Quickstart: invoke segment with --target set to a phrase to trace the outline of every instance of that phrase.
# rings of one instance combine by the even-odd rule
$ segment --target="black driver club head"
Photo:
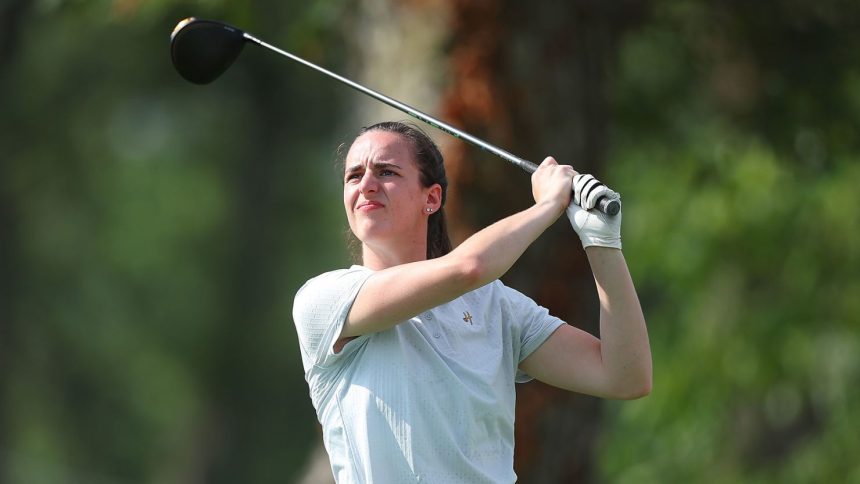
[[[192,83],[203,85],[212,82],[225,72],[239,55],[244,47],[245,39],[243,32],[236,28],[220,22],[189,17],[179,22],[171,34],[171,57],[174,66],[181,76]]]

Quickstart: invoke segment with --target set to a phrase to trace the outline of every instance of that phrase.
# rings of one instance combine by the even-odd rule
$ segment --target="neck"
[[[419,242],[415,241],[414,243],[394,244],[387,246],[362,243],[362,265],[372,270],[377,271],[403,264],[426,260],[427,248],[426,237]]]

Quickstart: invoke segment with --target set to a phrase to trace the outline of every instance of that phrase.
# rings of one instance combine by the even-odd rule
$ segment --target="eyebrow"
[[[370,165],[375,169],[392,169],[392,168],[400,170],[402,167],[398,165],[393,163],[383,162],[371,162]],[[345,170],[345,174],[353,173],[364,169],[364,165],[360,164],[355,164]]]

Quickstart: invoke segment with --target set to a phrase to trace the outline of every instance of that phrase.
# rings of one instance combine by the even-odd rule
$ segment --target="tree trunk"
[[[532,6],[516,1],[452,0],[451,80],[444,101],[446,120],[538,164],[548,155],[599,177],[605,161],[608,141],[607,71],[615,57],[619,35],[642,17],[645,1],[629,1],[620,4],[585,0]],[[601,421],[601,403],[596,399],[562,391],[534,382],[518,387],[515,468],[522,481],[539,483],[592,482],[596,479],[595,447]],[[598,334],[598,302],[590,269],[576,236],[564,219],[542,236],[504,278],[508,284],[530,295],[560,318],[593,334]],[[531,204],[529,177],[496,158],[459,144],[446,157],[450,173],[452,232],[460,239],[491,222]]]

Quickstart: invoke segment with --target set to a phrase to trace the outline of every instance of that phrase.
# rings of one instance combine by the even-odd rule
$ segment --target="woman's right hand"
[[[571,165],[561,165],[552,157],[546,157],[532,176],[532,190],[536,205],[549,204],[555,207],[555,212],[559,217],[571,202],[572,191],[571,190],[573,178],[578,174]]]

